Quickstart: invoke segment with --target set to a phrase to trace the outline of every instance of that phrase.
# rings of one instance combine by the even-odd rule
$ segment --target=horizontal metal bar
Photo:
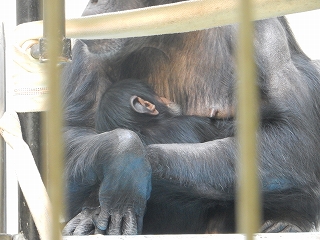
[[[108,236],[97,235],[87,236],[74,236],[64,237],[63,240],[122,240],[167,240],[171,239],[178,240],[194,240],[198,239],[205,240],[245,240],[245,235],[241,234],[203,234],[199,235],[193,234],[188,235],[151,235],[129,236],[112,236],[108,235]],[[320,233],[312,233],[272,233],[256,234],[254,237],[255,240],[290,240],[294,239],[313,240],[320,240]]]
[[[195,0],[145,8],[97,15],[80,18],[70,19],[66,21],[66,37],[73,38],[94,39],[134,37],[194,31],[238,22],[238,15],[237,11],[239,2],[235,0]],[[253,3],[253,19],[256,20],[268,18],[306,11],[314,10],[320,8],[320,0],[314,0],[303,1],[299,0],[255,0]],[[38,39],[42,37],[42,20],[37,22],[22,24],[16,28],[15,35],[16,42],[21,46],[26,41],[30,39]]]

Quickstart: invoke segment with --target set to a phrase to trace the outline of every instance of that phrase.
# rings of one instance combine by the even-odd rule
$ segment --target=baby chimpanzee
[[[137,133],[141,139],[146,145],[158,143],[199,143],[221,138],[229,137],[234,135],[234,121],[225,119],[213,119],[208,117],[204,117],[184,115],[180,115],[180,113],[178,105],[158,96],[151,87],[141,80],[133,79],[127,79],[112,84],[106,91],[101,98],[96,115],[96,131],[99,133],[113,130],[117,128],[122,128],[131,130]]]

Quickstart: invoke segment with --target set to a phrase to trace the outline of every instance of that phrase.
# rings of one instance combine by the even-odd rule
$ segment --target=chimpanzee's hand
[[[84,208],[80,213],[67,223],[62,232],[63,236],[78,235],[90,235],[95,233],[95,227],[93,223],[93,219],[100,213],[100,207],[95,207],[97,208]]]
[[[108,232],[100,229],[96,226],[95,222],[99,220],[96,219],[107,217],[106,215],[101,213],[99,206],[95,208],[84,208],[80,213],[67,223],[63,230],[62,234],[65,236],[78,235],[106,234],[114,235],[118,235],[122,234],[127,235],[131,235],[141,233],[142,224],[143,216],[135,216],[133,209],[129,210],[123,217],[117,213],[115,213],[109,217],[109,228]],[[122,228],[122,232],[120,232],[120,228],[121,224],[123,224]]]
[[[87,235],[91,234],[126,235],[131,235],[141,233],[146,203],[150,195],[151,187],[151,170],[148,162],[143,159],[131,159],[130,164],[129,161],[130,157],[126,158],[127,165],[122,165],[122,171],[120,172],[112,167],[110,169],[111,172],[107,171],[105,176],[100,186],[99,193],[99,197],[100,207],[85,207],[80,213],[67,223],[63,230],[63,235]]]
[[[74,213],[81,207],[85,209],[70,221],[66,226],[63,233],[67,235],[81,235],[94,233],[107,234],[136,234],[142,231],[143,218],[147,201],[150,195],[151,189],[151,168],[150,164],[145,157],[145,150],[144,146],[136,134],[127,130],[119,129],[105,133],[95,135],[88,142],[92,143],[91,148],[95,150],[93,154],[87,156],[87,159],[91,159],[80,177],[71,179],[68,186],[69,192],[68,203],[70,210],[70,214]],[[82,196],[88,199],[84,202],[80,199],[76,199]],[[81,202],[80,206],[77,206],[77,202]]]
[[[143,158],[135,157],[134,153],[110,164],[104,173],[104,178],[100,186],[99,192],[100,212],[94,219],[94,223],[96,227],[96,232],[117,235],[124,234],[124,235],[141,233],[142,229],[143,218],[147,201],[150,195],[151,187],[151,168],[148,162]]]

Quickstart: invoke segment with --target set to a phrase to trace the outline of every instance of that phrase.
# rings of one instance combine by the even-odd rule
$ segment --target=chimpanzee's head
[[[136,79],[127,79],[125,80],[119,81],[111,85],[102,96],[96,113],[95,123],[96,125],[96,131],[100,133],[112,130],[118,128],[123,128],[132,130],[136,132],[145,127],[167,118],[173,117],[180,114],[180,110],[179,106],[164,98],[159,97],[149,85],[143,81]]]

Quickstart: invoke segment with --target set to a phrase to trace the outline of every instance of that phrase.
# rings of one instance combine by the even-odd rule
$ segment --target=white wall
[[[308,56],[312,59],[320,59],[320,10],[311,11],[302,13],[287,15],[287,18],[292,28],[296,38],[302,48]]]
[[[287,17],[296,37],[302,48],[312,59],[320,59],[320,10],[290,15]],[[13,167],[9,159],[7,163],[8,185],[7,192],[8,206],[8,210],[7,214],[8,218],[8,233],[13,234],[17,233],[18,229],[17,206],[17,185],[14,176],[15,175]],[[10,47],[11,37],[15,24],[15,0],[0,0],[0,21],[5,22],[5,27],[7,43],[7,61],[11,59]],[[88,0],[66,0],[66,16],[70,18],[80,16],[83,8],[85,7]],[[12,71],[10,68],[10,61],[7,65],[8,95],[9,97],[10,81],[10,76],[12,75]],[[10,108],[10,97],[8,100],[8,108]],[[8,154],[10,158],[10,152],[8,148]]]

